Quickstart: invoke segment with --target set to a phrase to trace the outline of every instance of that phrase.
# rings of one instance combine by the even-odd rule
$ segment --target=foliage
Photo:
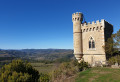
[[[113,41],[113,37],[111,36],[112,37],[108,38],[107,42],[105,44],[105,51],[107,55],[108,53],[108,56],[113,54],[114,49],[113,46],[114,45]]]
[[[115,43],[115,47],[118,48],[120,48],[120,29],[116,32],[118,33],[115,33],[114,39]]]
[[[88,63],[83,61],[80,62],[82,63],[78,63],[79,72],[80,71],[82,71],[88,69]]]
[[[39,82],[49,82],[50,78],[50,76],[49,75],[40,73],[40,75]]]
[[[109,38],[108,38],[106,43],[105,44],[105,51],[107,55],[107,59],[108,59],[114,55],[118,54],[118,48],[120,48],[120,29],[118,32],[114,34]]]
[[[5,82],[16,81],[19,82],[17,81],[24,82],[29,82],[27,81],[32,82],[38,81],[39,77],[39,72],[32,67],[30,63],[26,62],[25,63],[21,60],[19,59],[17,60],[13,60],[12,63],[8,64],[9,65],[5,65],[1,68],[0,73],[0,82]]]
[[[68,77],[73,76],[77,73],[88,68],[88,64],[87,63],[83,61],[80,63],[79,64],[76,60],[72,60],[74,61],[61,63],[59,67],[55,69],[52,73],[53,73],[52,78],[53,80],[57,80],[64,79]]]
[[[119,55],[117,56],[116,56],[109,58],[108,63],[110,65],[114,65],[116,63],[120,64],[120,55]]]
[[[29,60],[29,61],[34,60],[32,61],[37,60],[39,61],[40,60],[48,60],[53,61],[59,58],[62,58],[67,57],[71,58],[75,55],[73,55],[73,50],[69,49],[23,49],[21,50],[0,50],[0,57],[15,57],[20,58],[24,59],[22,58]]]
[[[73,54],[69,54],[61,58],[56,59],[54,62],[58,63],[69,62],[72,60],[70,58],[74,57],[73,56]]]
[[[0,57],[0,61],[9,60],[11,61],[12,60],[16,58],[14,57]]]

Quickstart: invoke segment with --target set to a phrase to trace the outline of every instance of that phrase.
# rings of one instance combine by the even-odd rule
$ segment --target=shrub
[[[85,70],[89,68],[88,65],[88,63],[83,61],[80,62],[82,63],[78,63],[79,72],[80,71],[81,71]]]
[[[116,63],[120,64],[120,56],[118,56],[120,55],[109,58],[108,63],[110,65],[114,65]]]
[[[39,82],[49,82],[50,78],[50,76],[49,75],[40,73],[40,75]]]
[[[7,64],[9,65],[4,65],[0,70],[0,82],[17,82],[15,81],[19,82],[17,81],[22,82],[29,82],[27,81],[32,82],[37,82],[39,78],[39,72],[35,69],[32,67],[30,63],[24,62],[22,60],[18,59],[19,60],[13,60],[12,63]]]
[[[87,63],[83,61],[80,63],[79,64],[77,60],[74,60],[70,62],[65,62],[61,64],[60,65],[59,67],[54,70],[52,74],[53,74],[52,77],[53,80],[60,80],[74,75],[79,72],[83,70],[86,70],[88,67],[88,63]]]

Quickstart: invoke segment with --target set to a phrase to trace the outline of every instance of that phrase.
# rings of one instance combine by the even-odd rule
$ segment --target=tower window
[[[89,49],[94,49],[95,47],[95,42],[93,38],[91,37],[90,36],[89,43]]]
[[[95,43],[96,42],[92,41],[92,48],[95,48]]]
[[[91,41],[89,41],[89,48],[91,48]]]

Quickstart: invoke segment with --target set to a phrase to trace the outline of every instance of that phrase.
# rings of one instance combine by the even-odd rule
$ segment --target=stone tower
[[[112,25],[103,19],[100,22],[99,20],[95,22],[93,21],[91,24],[90,22],[86,23],[82,23],[83,18],[83,14],[81,13],[76,13],[72,14],[73,27],[73,31],[74,47],[74,54],[76,58],[78,61],[79,63],[83,58],[84,60],[84,61],[89,63],[90,64],[95,64],[97,62],[101,62],[99,63],[105,64],[106,59],[106,55],[104,47],[105,46],[105,42],[106,42],[108,38],[110,38],[113,31],[113,25]]]
[[[73,30],[74,44],[74,54],[76,58],[78,61],[79,63],[81,61],[83,54],[82,41],[82,35],[81,24],[83,20],[83,14],[79,12],[80,13],[76,12],[78,13],[74,13],[72,16],[73,26]]]

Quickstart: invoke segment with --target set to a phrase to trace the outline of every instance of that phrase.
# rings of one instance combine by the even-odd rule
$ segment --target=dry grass
[[[38,73],[48,73],[54,70],[56,66],[56,64],[51,64],[39,63],[31,63],[32,66],[40,72]]]

